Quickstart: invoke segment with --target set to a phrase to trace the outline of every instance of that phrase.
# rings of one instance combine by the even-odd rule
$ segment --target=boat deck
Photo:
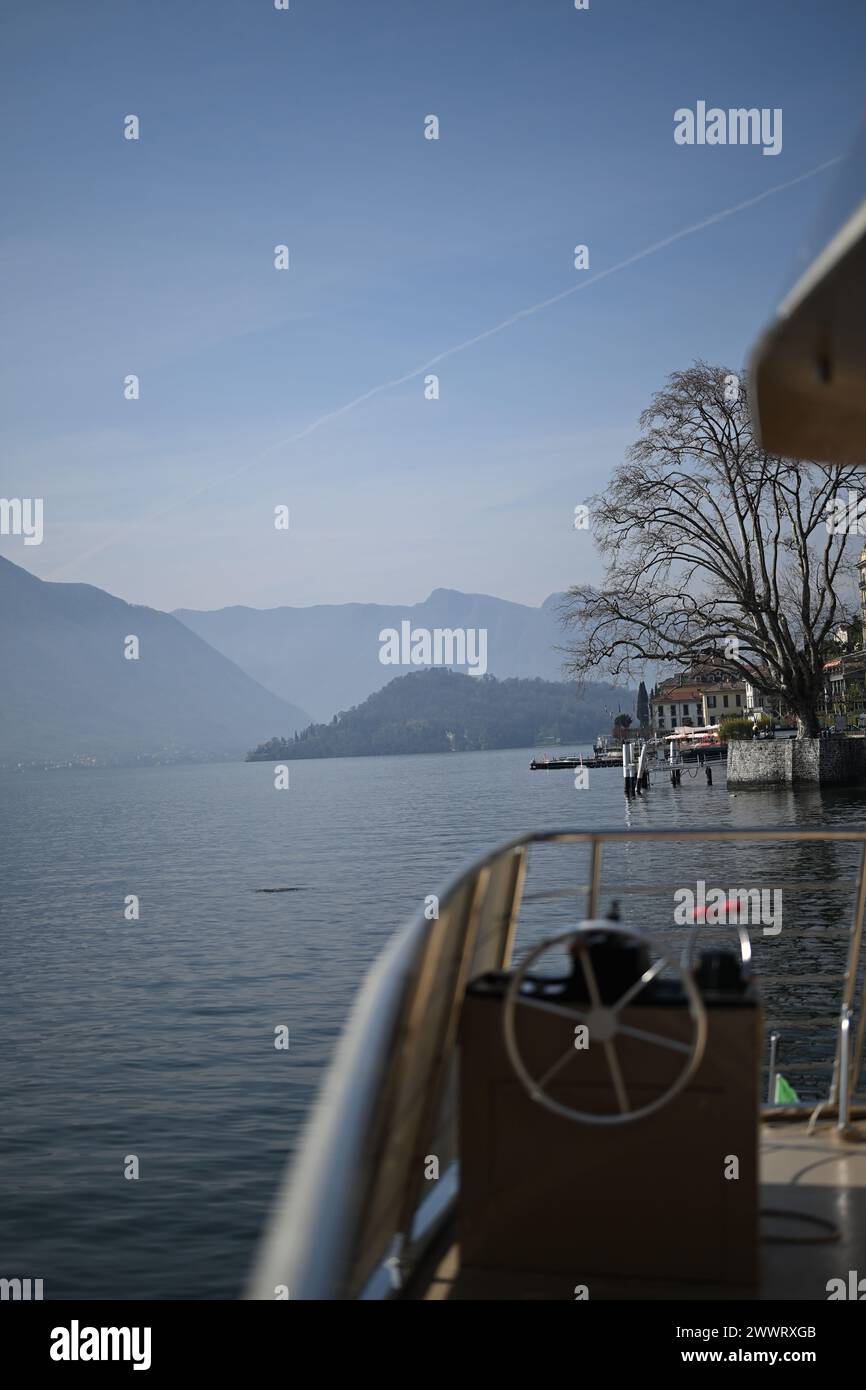
[[[439,894],[438,917],[429,921],[426,905],[388,944],[358,995],[301,1148],[279,1194],[250,1282],[250,1297],[271,1300],[278,1285],[290,1288],[293,1300],[392,1299],[567,1299],[585,1282],[591,1298],[827,1300],[829,1280],[866,1282],[866,1106],[860,1081],[866,1041],[866,827],[664,827],[663,829],[545,830],[518,836],[471,863]],[[750,846],[748,881],[799,893],[792,935],[838,943],[828,981],[838,986],[838,1004],[814,996],[823,974],[765,972],[775,991],[769,1028],[785,1024],[807,1082],[797,1089],[836,1099],[856,1113],[855,1143],[841,1144],[829,1115],[810,1134],[807,1115],[764,1111],[760,1191],[754,1190],[755,1114],[763,1077],[761,1039],[726,1007],[706,1011],[722,1042],[710,1051],[717,1074],[703,1095],[696,1083],[660,1121],[654,1110],[618,1144],[596,1133],[586,1154],[578,1127],[561,1135],[534,1110],[492,1028],[477,1026],[478,1046],[467,1046],[472,982],[508,974],[519,932],[538,934],[558,924],[595,923],[622,888],[647,900],[626,902],[632,916],[663,939],[659,903],[718,855],[739,846]],[[465,1173],[472,1267],[459,1265],[460,1138],[467,1117],[484,1121],[468,1148]],[[472,1097],[496,1090],[499,1109],[461,1108],[463,1057],[476,1057]],[[636,846],[653,851],[660,870],[648,884],[629,879],[622,858]],[[731,1149],[743,1159],[750,1189],[718,1189],[725,1172],[711,1166]],[[808,912],[829,893],[842,893],[838,908]],[[510,1249],[531,1269],[506,1274]],[[646,1085],[665,1081],[659,1053]],[[486,1155],[502,1148],[505,1162],[491,1172]],[[810,1046],[816,1026],[826,1028],[820,1051]],[[648,1057],[630,1057],[634,1083]],[[764,1211],[763,1240],[756,1240],[757,1207]],[[787,1052],[785,1069],[797,1081],[794,1052]],[[442,1178],[426,1171],[430,1155],[438,1159]],[[620,1268],[633,1272],[628,1282],[610,1273]]]
[[[689,1300],[826,1300],[828,1280],[840,1278],[848,1285],[850,1271],[859,1271],[857,1278],[866,1276],[866,1120],[851,1125],[853,1138],[843,1143],[836,1137],[834,1120],[819,1122],[810,1135],[806,1120],[763,1123],[761,1133],[761,1278],[758,1287],[692,1283],[686,1284],[593,1278],[588,1283],[590,1299]],[[574,1280],[531,1272],[461,1271],[458,1246],[446,1234],[406,1292],[406,1297],[429,1300],[575,1300]]]

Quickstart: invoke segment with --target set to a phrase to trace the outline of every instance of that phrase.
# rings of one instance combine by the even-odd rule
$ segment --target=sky
[[[0,553],[45,579],[91,583],[131,601],[164,609],[369,601],[412,604],[441,586],[531,603],[602,573],[588,532],[573,529],[574,506],[602,488],[637,434],[638,417],[668,374],[700,358],[737,370],[788,284],[798,253],[831,189],[838,159],[852,144],[865,103],[866,7],[858,0],[727,0],[591,0],[586,11],[565,0],[292,0],[286,11],[265,0],[89,0],[80,6],[49,1],[5,7],[2,19],[0,281],[5,317],[0,348],[0,496],[45,499],[43,544],[0,535]],[[713,106],[782,109],[782,149],[675,144],[675,109]],[[589,270],[574,269],[575,245],[589,247]],[[439,400],[424,399],[428,373],[439,375]],[[289,507],[289,530],[274,528],[274,507]],[[139,117],[139,140],[124,139],[125,117]],[[275,246],[289,247],[289,269],[274,268]],[[139,376],[139,400],[123,397],[128,375]],[[439,118],[439,140],[424,137],[429,115]]]

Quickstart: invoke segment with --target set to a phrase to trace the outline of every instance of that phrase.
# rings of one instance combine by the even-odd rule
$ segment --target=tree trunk
[[[817,701],[804,697],[794,702],[794,709],[797,719],[797,738],[819,737],[820,732],[820,726],[816,707]]]

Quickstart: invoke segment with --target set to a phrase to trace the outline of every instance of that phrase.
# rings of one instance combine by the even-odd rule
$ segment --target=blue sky
[[[269,0],[93,1],[81,6],[40,2],[3,17],[1,285],[7,315],[0,355],[3,496],[45,497],[45,540],[39,548],[2,536],[0,552],[46,578],[88,582],[157,608],[417,600],[436,586],[486,592],[530,603],[599,571],[588,534],[571,529],[573,506],[603,484],[635,435],[638,415],[667,374],[699,357],[736,368],[778,298],[802,242],[833,183],[824,171],[636,262],[440,362],[441,399],[425,401],[421,376],[384,391],[293,439],[328,414],[473,336],[688,227],[812,170],[850,147],[865,101],[866,7],[857,0],[731,0],[723,6],[689,0],[592,0],[586,13],[564,0],[296,0],[282,13]],[[673,111],[696,104],[783,108],[783,148],[774,158],[755,147],[676,146]],[[273,530],[273,507],[291,507],[290,532]],[[590,246],[590,272],[573,269],[575,243]],[[140,375],[141,400],[123,400],[126,374]],[[290,246],[291,270],[273,269],[275,244]],[[122,139],[126,114],[140,116],[140,141]],[[423,139],[424,116],[440,118],[440,140]]]

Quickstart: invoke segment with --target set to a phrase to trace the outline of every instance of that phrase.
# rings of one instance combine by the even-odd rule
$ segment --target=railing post
[[[775,1104],[775,1085],[777,1068],[776,1066],[778,1045],[780,1037],[779,1031],[773,1031],[770,1035],[769,1073],[768,1078],[767,1104],[771,1105]]]
[[[591,843],[590,875],[587,914],[588,919],[593,920],[598,917],[598,902],[601,878],[602,844],[600,838],[594,837]]]
[[[864,1057],[864,1047],[866,1047],[866,997],[866,981],[864,981],[860,999],[858,1025],[853,1047],[851,1091],[852,1095],[857,1092],[860,1082]]]
[[[845,1137],[849,1131],[850,1108],[850,1028],[852,1009],[843,1003],[840,1016],[839,1045],[839,1072],[838,1083],[839,1087],[837,1133],[841,1137]]]
[[[853,920],[840,1014],[837,1048],[831,1092],[831,1099],[837,1102],[838,1111],[837,1134],[842,1135],[848,1127],[852,1086],[851,1080],[850,1030],[862,949],[864,918],[866,911],[866,843],[861,852],[855,911]],[[854,1076],[859,1077],[859,1062]],[[865,1003],[861,998],[861,1011]],[[857,1034],[862,1036],[862,1027]]]

